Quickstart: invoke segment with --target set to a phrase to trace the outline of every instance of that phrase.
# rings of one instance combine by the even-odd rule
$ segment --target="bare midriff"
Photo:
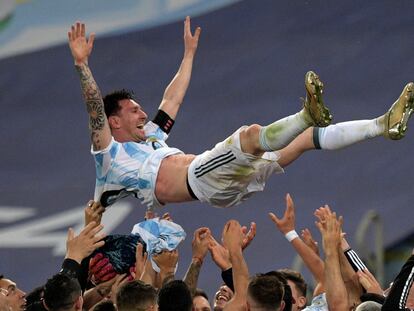
[[[155,196],[160,203],[167,203],[191,201],[194,200],[189,193],[186,184],[188,168],[190,164],[194,159],[196,155],[186,154],[177,154],[166,157],[162,160],[157,177],[155,191]]]

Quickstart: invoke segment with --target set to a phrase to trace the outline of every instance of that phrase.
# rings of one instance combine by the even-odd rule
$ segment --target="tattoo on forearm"
[[[201,268],[202,265],[198,262],[192,262],[188,269],[186,274],[184,278],[184,282],[186,283],[190,290],[193,296],[198,285],[197,284],[199,275]]]
[[[95,81],[89,68],[86,64],[84,64],[75,66],[79,74],[80,78],[82,92],[85,100],[86,104],[87,111],[89,115],[89,127],[91,131],[91,137],[94,148],[101,149],[100,139],[98,131],[102,130],[104,127],[106,119],[102,97],[100,91],[96,82]]]

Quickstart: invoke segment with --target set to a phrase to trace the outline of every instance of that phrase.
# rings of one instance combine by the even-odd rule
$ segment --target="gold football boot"
[[[398,140],[404,137],[407,129],[407,123],[410,117],[414,110],[414,83],[410,81],[404,88],[401,94],[388,111],[384,116],[385,127],[384,136],[394,140]]]
[[[323,89],[323,83],[320,81],[319,76],[312,71],[308,71],[305,76],[306,99],[304,99],[304,108],[305,110],[312,120],[314,126],[322,127],[326,127],[330,124],[332,120],[332,116],[328,108],[324,105],[322,97]]]

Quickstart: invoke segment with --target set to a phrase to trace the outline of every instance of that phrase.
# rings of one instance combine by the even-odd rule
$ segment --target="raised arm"
[[[302,259],[307,267],[311,272],[313,276],[317,282],[323,284],[324,278],[324,264],[322,260],[313,249],[310,248],[298,235],[295,230],[295,209],[293,200],[288,193],[286,196],[286,208],[284,214],[282,218],[278,218],[274,213],[269,213],[269,216],[276,226],[279,231],[285,236]]]
[[[190,82],[193,63],[194,57],[197,49],[201,28],[197,27],[193,35],[191,31],[190,17],[187,16],[184,23],[184,47],[185,47],[183,59],[177,73],[176,74],[166,89],[161,103],[159,109],[167,113],[170,118],[175,119],[181,104],[183,100]]]
[[[234,295],[232,299],[224,306],[224,311],[234,311],[232,310],[241,311],[247,310],[247,300],[246,300],[249,281],[249,276],[248,267],[244,259],[242,252],[242,246],[244,237],[242,229],[239,223],[235,220],[231,220],[226,223],[223,231],[222,238],[224,246],[228,249],[230,256],[230,260],[233,267]]]
[[[329,311],[344,311],[349,310],[346,287],[342,278],[340,264],[340,248],[342,229],[342,218],[336,219],[336,213],[330,213],[322,220],[315,223],[321,233],[323,242],[323,247],[325,255],[325,271],[324,275],[325,281],[326,297],[328,304]]]
[[[85,24],[78,22],[76,24],[71,26],[71,30],[68,33],[69,46],[75,63],[75,67],[79,74],[83,96],[85,100],[87,111],[89,115],[89,126],[91,133],[91,138],[94,150],[97,151],[105,148],[111,143],[111,134],[107,119],[105,115],[104,105],[100,91],[96,83],[88,66],[88,58],[92,51],[95,34],[94,36],[93,32],[87,40],[85,34]]]

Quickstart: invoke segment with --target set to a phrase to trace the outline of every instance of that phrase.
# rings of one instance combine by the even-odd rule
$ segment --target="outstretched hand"
[[[96,249],[103,246],[106,243],[102,240],[106,235],[100,230],[104,229],[102,225],[98,225],[92,221],[82,230],[78,236],[76,236],[72,228],[69,228],[67,237],[66,246],[67,247],[66,258],[70,258],[80,263],[85,258],[91,254]]]
[[[278,218],[274,213],[269,213],[269,216],[281,233],[285,234],[293,230],[295,230],[295,214],[294,203],[290,195],[291,194],[286,194],[286,208],[284,214],[282,218]]]
[[[184,39],[185,51],[185,55],[189,55],[193,56],[195,53],[197,49],[199,37],[201,32],[201,28],[197,27],[193,35],[191,31],[191,21],[189,16],[187,16],[184,22]]]
[[[88,62],[88,58],[92,51],[95,34],[93,33],[89,34],[91,35],[87,39],[85,34],[86,30],[85,24],[80,22],[76,22],[73,26],[72,24],[71,29],[68,33],[69,46],[76,65],[87,64]]]

